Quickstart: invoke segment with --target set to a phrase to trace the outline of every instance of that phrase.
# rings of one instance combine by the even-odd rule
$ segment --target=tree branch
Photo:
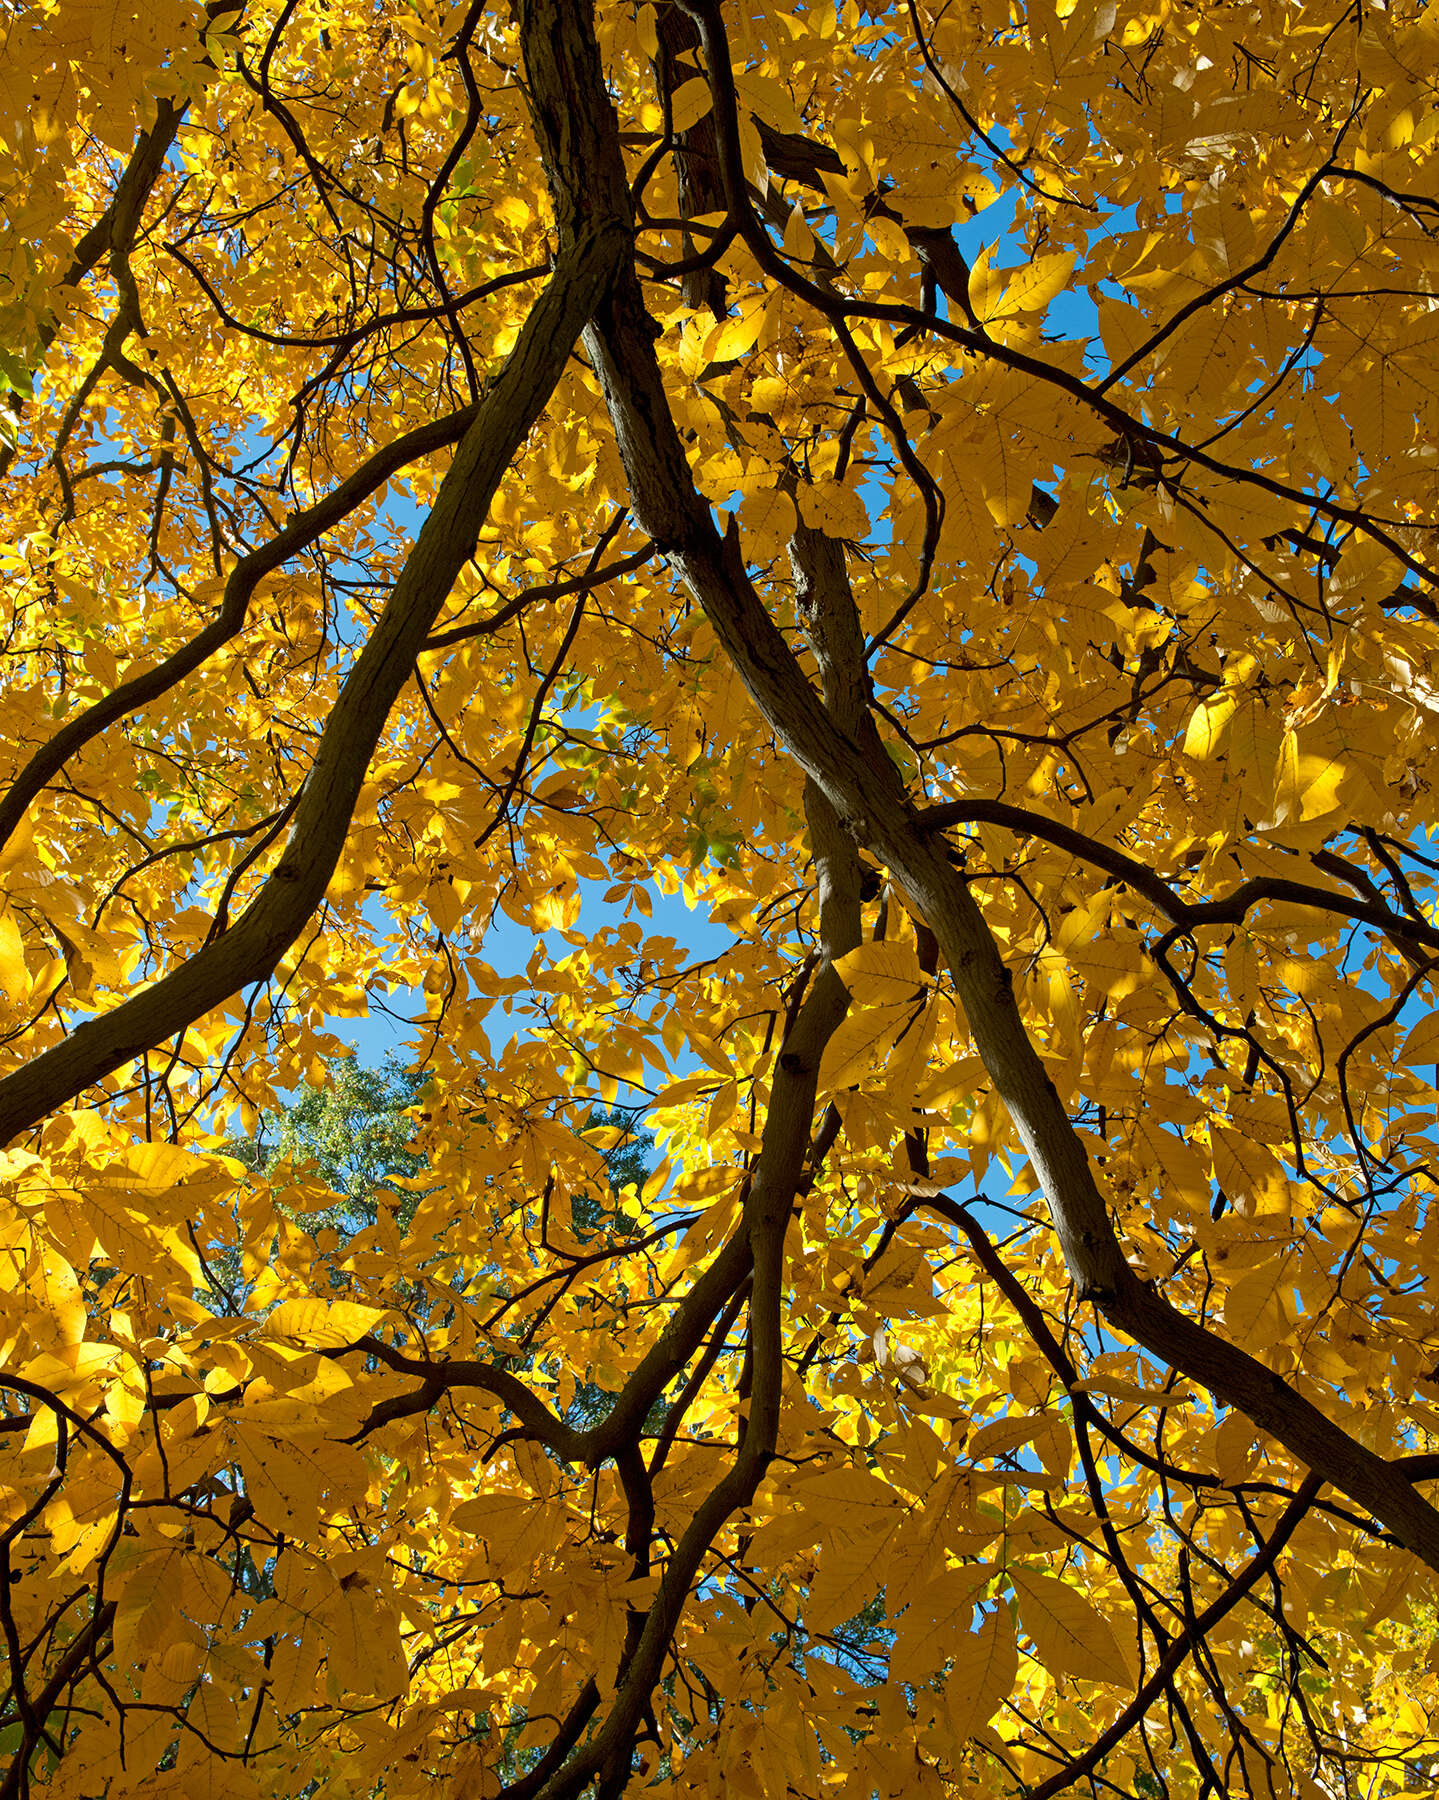
[[[474,547],[493,493],[565,368],[576,335],[608,286],[625,238],[610,220],[570,236],[506,361],[478,404],[438,494],[368,642],[346,680],[319,743],[284,854],[258,895],[234,926],[153,986],[99,1018],[81,1025],[63,1042],[0,1082],[0,1143],[4,1143],[127,1062],[180,1031],[241,988],[270,974],[321,900],[338,861],[374,745],[437,616]]]

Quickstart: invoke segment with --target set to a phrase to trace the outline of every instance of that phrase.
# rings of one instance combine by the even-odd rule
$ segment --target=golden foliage
[[[228,1796],[1049,1795],[1093,1782],[1143,1795],[1376,1796],[1435,1779],[1436,1094],[1439,348],[1439,15],[1426,6],[1079,0],[827,4],[436,0],[31,0],[0,19],[0,341],[5,539],[0,548],[0,1124],[0,1798]],[[258,1170],[231,1154],[264,1115],[327,1073],[386,995],[414,1016],[416,1177],[341,1205],[306,1168]],[[653,1173],[611,1194],[597,1108],[622,1101],[656,1137]]]

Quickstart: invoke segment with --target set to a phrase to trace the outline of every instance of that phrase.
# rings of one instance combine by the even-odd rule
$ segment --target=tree
[[[262,1277],[272,1244],[263,1238],[251,1244],[248,1256],[240,1250],[246,1220],[257,1215],[268,1218],[274,1231],[297,1221],[292,1203],[296,1175],[302,1179],[303,1230],[330,1265],[330,1288],[343,1293],[349,1286],[341,1249],[355,1233],[378,1224],[382,1207],[392,1214],[396,1228],[403,1232],[413,1217],[423,1187],[424,1159],[411,1146],[416,1124],[410,1108],[418,1108],[427,1081],[422,1071],[402,1069],[391,1059],[380,1069],[365,1067],[353,1056],[334,1062],[323,1087],[307,1085],[290,1104],[261,1115],[254,1135],[225,1141],[221,1151],[252,1172],[252,1181],[265,1183],[270,1192],[257,1209],[254,1196],[242,1188],[234,1199],[234,1224],[224,1247],[214,1246],[202,1263],[206,1291],[198,1296],[207,1307],[239,1317],[247,1311],[252,1283]]]
[[[231,1148],[263,1170],[275,1162],[311,1164],[324,1184],[352,1206],[373,1212],[373,1197],[378,1189],[399,1198],[404,1189],[399,1185],[422,1174],[422,1159],[410,1146],[416,1124],[406,1110],[420,1101],[425,1083],[423,1072],[403,1069],[392,1062],[380,1069],[366,1067],[354,1058],[343,1058],[330,1067],[325,1087],[306,1087],[297,1099],[264,1121],[254,1142]]]
[[[1436,14],[1420,4],[855,3],[785,12],[738,0],[469,0],[40,2],[7,22],[0,367],[6,384],[0,1103],[4,1164],[0,1409],[1,1796],[403,1796],[1159,1794],[1381,1796],[1436,1759],[1431,1577],[1439,1567],[1439,1326],[1435,1326],[1436,440]],[[418,991],[415,1201],[321,1244],[322,1188],[257,1182],[223,1148],[344,1053],[335,1022]],[[656,1136],[655,1172],[607,1208],[601,1107],[623,1104]],[[697,906],[732,942],[692,953],[654,891]],[[501,914],[534,932],[527,968],[496,968],[489,926]],[[245,1274],[236,1308],[218,1307],[205,1270],[230,1255]]]
[[[423,1158],[411,1148],[416,1122],[408,1110],[421,1102],[426,1080],[423,1071],[401,1068],[392,1058],[381,1068],[364,1067],[356,1057],[343,1057],[329,1067],[324,1086],[306,1086],[293,1102],[261,1117],[255,1136],[227,1142],[225,1152],[261,1174],[300,1164],[335,1194],[339,1210],[348,1217],[373,1222],[377,1192],[401,1202],[404,1188],[423,1172]]]

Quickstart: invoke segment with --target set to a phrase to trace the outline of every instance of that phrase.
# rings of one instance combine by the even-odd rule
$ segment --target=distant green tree
[[[639,1112],[616,1107],[608,1110],[596,1108],[582,1129],[586,1135],[605,1129],[623,1134],[603,1151],[609,1189],[603,1194],[579,1195],[572,1204],[572,1216],[576,1229],[585,1237],[602,1230],[621,1237],[634,1236],[635,1227],[615,1202],[627,1186],[643,1187],[651,1171],[652,1135],[638,1126]]]
[[[380,1201],[391,1200],[400,1229],[407,1227],[420,1197],[413,1183],[425,1172],[425,1156],[413,1146],[414,1126],[408,1112],[421,1100],[429,1078],[425,1069],[406,1069],[391,1059],[374,1069],[348,1057],[336,1063],[324,1087],[308,1087],[290,1107],[263,1114],[253,1136],[228,1141],[224,1151],[258,1175],[272,1177],[287,1167],[312,1175],[337,1196],[332,1208],[305,1211],[305,1228],[318,1236],[328,1228],[347,1238],[376,1222]],[[611,1131],[620,1134],[602,1153],[608,1178],[604,1190],[575,1196],[572,1216],[580,1238],[633,1236],[637,1228],[618,1205],[618,1195],[629,1185],[643,1186],[650,1172],[653,1137],[639,1127],[634,1110],[596,1108],[585,1123],[585,1132]],[[232,1302],[242,1286],[236,1255],[218,1252],[210,1258],[217,1285],[211,1295]]]
[[[377,1068],[366,1068],[353,1056],[335,1063],[324,1087],[307,1087],[290,1107],[263,1113],[252,1136],[227,1140],[222,1150],[259,1177],[273,1179],[288,1167],[312,1176],[335,1194],[335,1204],[322,1210],[305,1209],[304,1228],[322,1241],[327,1230],[346,1240],[377,1221],[381,1200],[390,1201],[402,1230],[413,1215],[420,1195],[406,1184],[424,1171],[425,1157],[413,1147],[414,1125],[407,1112],[421,1097],[429,1079],[426,1071],[402,1068],[391,1058]],[[216,1247],[207,1256],[210,1286],[202,1299],[224,1310],[237,1310],[251,1285],[243,1279],[239,1251]],[[277,1211],[292,1218],[289,1208],[277,1198]],[[342,1278],[332,1269],[332,1284],[342,1285]]]
[[[337,1062],[325,1087],[308,1087],[290,1108],[263,1115],[253,1138],[230,1142],[226,1150],[259,1173],[287,1164],[306,1166],[326,1186],[342,1198],[346,1224],[374,1223],[377,1192],[394,1195],[404,1224],[415,1199],[401,1184],[422,1172],[425,1158],[411,1146],[415,1130],[406,1112],[419,1098],[429,1080],[424,1070],[404,1069],[389,1059],[379,1068],[365,1068],[353,1057]]]

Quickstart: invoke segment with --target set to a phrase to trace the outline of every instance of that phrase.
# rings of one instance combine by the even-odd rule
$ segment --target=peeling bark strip
[[[857,840],[887,865],[937,937],[982,1060],[1031,1160],[1077,1293],[1094,1304],[1109,1323],[1234,1407],[1390,1528],[1417,1555],[1439,1573],[1439,1514],[1396,1466],[1363,1447],[1280,1377],[1236,1346],[1187,1319],[1129,1269],[1084,1149],[1022,1022],[1006,967],[968,887],[912,807],[890,759],[866,754],[857,732],[843,730],[815,692],[745,573],[736,539],[721,537],[690,479],[653,350],[654,329],[628,259],[583,337],[602,384],[638,519],[703,610],[761,714]],[[630,226],[619,141],[587,10],[545,2],[521,9],[526,42],[541,46],[540,20],[551,19],[556,60],[530,62],[536,85],[536,121],[558,209],[585,208],[596,224]],[[579,1790],[561,1782],[544,1791],[556,1798]]]
[[[339,859],[373,749],[423,643],[474,547],[495,490],[559,380],[577,336],[608,284],[624,243],[624,234],[603,216],[598,225],[570,233],[513,349],[480,402],[370,639],[344,683],[305,784],[285,852],[253,902],[231,929],[158,982],[116,1009],[77,1028],[67,1039],[0,1083],[0,1144],[8,1142],[112,1072],[168,1039],[243,988],[270,975],[320,903]],[[370,464],[354,480],[373,474]]]

